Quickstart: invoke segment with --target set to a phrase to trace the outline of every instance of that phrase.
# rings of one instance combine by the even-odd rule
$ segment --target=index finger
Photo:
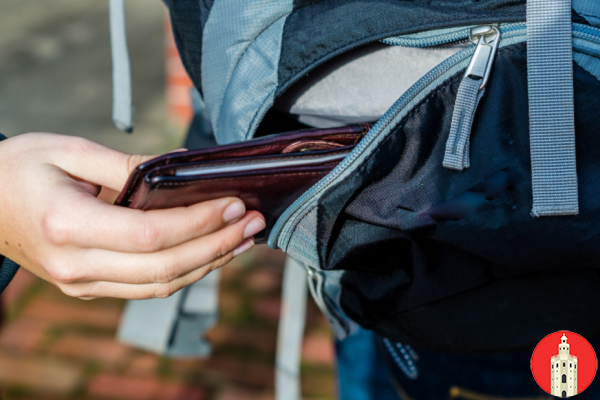
[[[122,252],[139,253],[150,253],[165,249],[214,232],[244,216],[246,210],[243,202],[236,198],[226,198],[208,201],[190,206],[170,209],[143,211],[110,205],[90,195],[71,202],[67,201],[62,204],[73,204],[73,207],[61,206],[59,210],[55,208],[44,218],[43,229],[48,240],[59,245],[73,245],[84,248],[95,248]]]

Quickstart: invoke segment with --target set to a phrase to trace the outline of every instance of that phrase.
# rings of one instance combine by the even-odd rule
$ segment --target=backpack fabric
[[[600,317],[593,310],[600,292],[600,228],[599,143],[595,139],[596,125],[600,118],[600,31],[593,27],[595,14],[588,2],[575,2],[573,16],[573,70],[577,166],[579,189],[579,215],[532,219],[532,168],[530,154],[525,1],[311,1],[253,2],[168,0],[175,36],[187,70],[201,92],[218,142],[222,144],[251,138],[268,119],[268,110],[296,81],[327,60],[361,45],[385,39],[391,43],[421,43],[424,37],[458,36],[475,25],[497,23],[502,36],[489,80],[471,123],[470,167],[460,172],[442,167],[459,89],[474,49],[462,51],[439,65],[404,94],[343,163],[291,206],[280,219],[269,236],[269,247],[282,249],[309,269],[311,292],[340,338],[356,331],[356,323],[385,337],[423,349],[450,352],[485,352],[527,348],[551,332],[566,328],[591,337],[600,334]]]
[[[304,0],[265,1],[211,0],[164,0],[170,10],[174,35],[184,64],[192,80],[203,96],[215,136],[220,145],[252,138],[274,101],[310,71],[330,59],[359,46],[393,36],[455,26],[468,26],[490,21],[516,22],[525,20],[525,1],[503,0],[479,0],[459,1],[414,0],[410,1],[389,0],[361,1],[339,0],[310,1]]]

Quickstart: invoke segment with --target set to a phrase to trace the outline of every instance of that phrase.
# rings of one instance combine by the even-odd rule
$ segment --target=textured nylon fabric
[[[575,11],[581,16],[591,25],[598,27],[600,26],[600,2],[597,0],[572,0],[572,6]]]
[[[198,90],[202,90],[201,79],[201,68],[202,46],[203,29],[214,0],[165,0],[165,4],[169,7],[172,29],[181,59],[191,79]]]
[[[264,90],[267,94],[275,84],[275,97],[279,96],[292,84],[323,62],[353,48],[391,36],[460,25],[467,26],[489,21],[517,22],[525,20],[525,0],[480,0],[475,3],[465,2],[418,0],[373,0],[365,3],[348,0],[295,0],[253,0],[249,1],[229,0],[164,0],[170,10],[175,39],[184,64],[195,85],[202,93],[214,128],[220,143],[250,138],[271,103],[271,95],[256,100],[254,109],[247,100],[245,83],[252,84],[252,94]],[[281,19],[285,19],[280,41],[276,46],[265,47],[268,41],[255,48],[259,52],[266,48],[265,54],[255,54],[258,63],[238,69],[238,60],[245,57],[246,49],[273,24]],[[226,89],[236,69],[238,73],[246,75],[239,79],[228,97],[233,100],[234,109],[222,111]],[[238,119],[245,122],[233,131],[217,126],[224,120],[227,124]],[[277,64],[274,70],[270,64]]]
[[[534,217],[543,216],[576,215],[579,211],[578,202],[578,188],[576,163],[573,89],[571,0],[527,0],[528,83],[531,151],[533,190],[533,208],[531,213]]]
[[[343,269],[341,303],[344,312],[362,326],[399,341],[444,351],[488,351],[529,345],[562,326],[577,326],[578,331],[594,333],[600,325],[600,315],[592,311],[597,294],[594,290],[600,264],[600,148],[596,128],[600,120],[600,81],[575,64],[575,102],[580,189],[580,215],[561,218],[531,218],[531,169],[527,83],[527,53],[525,43],[499,48],[492,74],[474,119],[471,136],[471,167],[459,174],[441,166],[451,125],[455,99],[465,71],[460,71],[413,107],[411,111],[348,178],[330,187],[319,200],[317,222],[318,252],[323,269]],[[557,304],[554,288],[560,281],[569,282],[580,292],[571,291]],[[563,314],[546,305],[560,306]]]
[[[459,87],[455,103],[450,132],[447,143],[443,163],[444,168],[460,171],[470,166],[469,155],[469,146],[472,122],[480,100],[484,93],[484,89],[480,91],[480,86],[483,80],[475,80],[465,76]]]
[[[277,96],[281,95],[290,86],[318,65],[338,55],[365,44],[393,36],[451,27],[476,25],[493,21],[500,22],[518,22],[525,21],[525,0],[440,1],[422,0],[372,0],[368,1],[336,0],[313,1],[309,0],[295,0],[294,11],[287,19],[283,39],[279,70]]]
[[[298,260],[312,267],[317,267],[320,265],[316,247],[315,234],[317,227],[317,210],[315,208],[305,216],[295,229],[290,244],[286,249],[286,253]]]
[[[241,130],[229,131],[221,126],[221,122],[230,118],[234,120],[241,118],[245,120],[252,119],[262,104],[261,99],[252,99],[251,96],[263,89],[262,96],[268,95],[272,87],[277,86],[277,67],[284,19],[292,10],[294,3],[290,0],[250,0],[241,2],[237,0],[215,0],[203,30],[201,72],[203,93],[209,117],[218,143],[223,144],[245,139],[250,124],[246,123],[245,129]],[[248,114],[243,115],[223,113],[229,107],[240,108]],[[235,74],[243,74],[241,78],[232,78]],[[250,91],[246,93],[246,85],[250,85]],[[260,44],[252,46],[260,38]],[[233,82],[234,86],[228,87]]]
[[[112,57],[113,79],[113,122],[116,127],[126,132],[132,132],[134,126],[131,74],[129,55],[127,46],[126,31],[124,0],[110,0],[110,28]]]
[[[600,63],[597,58],[585,54],[579,53],[574,53],[573,59],[577,64],[588,72],[595,77],[600,80]]]
[[[401,34],[454,25],[455,21],[470,20],[472,25],[484,21],[494,20],[509,21],[525,21],[525,0],[484,0],[473,4],[469,3],[439,2],[432,3],[425,0],[399,1],[393,0],[371,0],[367,8],[351,0],[333,1],[295,0],[293,14],[301,13],[294,23],[286,28],[286,33],[293,41],[288,44],[284,41],[286,60],[282,60],[280,64],[286,71],[286,76],[291,72],[294,76],[303,68],[302,57],[311,56],[305,61],[317,64],[322,62],[313,58],[327,58],[339,53],[339,45],[355,47],[367,41],[374,41],[378,38]],[[195,86],[202,92],[201,71],[202,46],[205,25],[215,0],[163,0],[169,8],[173,31],[182,60]],[[302,39],[297,42],[294,35],[304,35],[303,31],[310,32],[304,39],[308,38],[316,41],[305,46]],[[319,30],[319,36],[311,36],[315,29]],[[316,45],[308,54],[306,47]],[[293,71],[288,69],[291,63],[294,67]],[[327,12],[327,16],[321,17],[322,12]],[[286,87],[292,82],[286,79]],[[317,7],[315,3],[323,3]]]
[[[271,25],[254,40],[247,49],[235,68],[225,91],[217,125],[216,137],[219,143],[223,144],[248,139],[252,137],[263,117],[274,102],[274,93],[277,87],[277,71],[281,41],[281,35],[285,21],[285,16]]]

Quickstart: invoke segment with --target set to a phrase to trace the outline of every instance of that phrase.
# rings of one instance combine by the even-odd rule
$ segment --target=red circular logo
[[[535,348],[531,360],[531,368],[535,380],[542,389],[552,395],[559,397],[570,397],[582,392],[590,385],[595,376],[598,364],[594,350],[590,343],[582,336],[568,331],[560,331],[551,334],[542,339]]]

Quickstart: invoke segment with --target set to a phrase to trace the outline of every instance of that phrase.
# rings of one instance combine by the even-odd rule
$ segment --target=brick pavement
[[[208,335],[215,349],[212,358],[202,360],[170,359],[124,346],[113,339],[124,302],[116,299],[85,301],[69,298],[52,286],[21,271],[15,286],[7,295],[2,295],[7,319],[0,333],[0,398],[10,400],[41,399],[172,400],[273,400],[274,366],[276,331],[283,261],[282,254],[260,246],[223,268],[221,298],[222,309],[220,322]],[[305,399],[326,400],[334,398],[333,349],[329,327],[313,302],[309,300],[306,334],[303,351],[303,394]]]

